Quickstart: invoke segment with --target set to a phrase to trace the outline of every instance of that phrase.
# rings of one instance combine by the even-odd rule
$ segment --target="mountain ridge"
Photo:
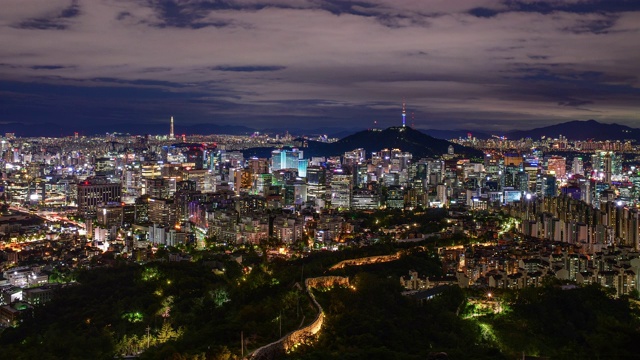
[[[598,141],[611,140],[615,141],[632,140],[640,141],[640,129],[614,123],[602,123],[591,119],[589,120],[574,120],[562,123],[526,130],[513,130],[491,134],[481,131],[459,129],[455,130],[419,129],[424,133],[440,139],[449,139],[466,137],[468,132],[478,139],[489,139],[493,135],[500,136],[504,136],[509,139],[519,139],[526,138],[539,139],[543,137],[557,138],[561,135],[565,136],[568,140],[593,140]]]
[[[537,139],[544,137],[558,138],[561,134],[569,140],[594,140],[598,141],[611,140],[632,140],[640,141],[640,129],[614,123],[602,123],[592,119],[590,120],[576,120],[544,127],[536,128],[529,130],[516,130],[505,133],[508,138],[514,139],[527,138]]]
[[[447,153],[449,146],[453,146],[455,153],[470,157],[482,157],[483,153],[478,150],[452,143],[446,140],[437,139],[410,127],[391,127],[381,130],[373,129],[361,131],[346,137],[334,143],[324,143],[313,141],[307,141],[308,146],[304,148],[305,156],[335,156],[342,155],[346,152],[361,148],[365,149],[366,153],[376,152],[386,148],[391,149],[397,148],[404,152],[408,152],[412,153],[415,159],[427,157],[437,157]]]
[[[542,136],[556,138],[562,135],[571,140],[587,140],[591,139],[596,141],[609,140],[634,140],[640,142],[640,129],[614,123],[602,123],[592,119],[590,120],[575,120],[563,123],[526,130],[513,130],[491,134],[481,130],[465,130],[413,129],[434,138],[446,140],[456,138],[465,138],[469,132],[478,139],[488,139],[495,135],[500,136],[505,136],[510,139],[531,138],[539,140]],[[73,126],[48,122],[33,124],[27,124],[18,122],[0,123],[0,134],[13,133],[20,137],[34,137],[45,136],[49,137],[70,136],[77,132],[81,135],[89,136],[115,132],[136,135],[158,135],[169,134],[169,123],[128,123]],[[333,127],[318,127],[306,130],[297,128],[288,130],[275,128],[256,129],[241,125],[222,125],[211,123],[190,124],[177,124],[175,128],[175,134],[197,135],[221,134],[230,135],[248,135],[258,131],[264,133],[274,134],[287,132],[296,135],[326,134],[334,138],[344,138],[360,132],[356,127],[343,128]]]

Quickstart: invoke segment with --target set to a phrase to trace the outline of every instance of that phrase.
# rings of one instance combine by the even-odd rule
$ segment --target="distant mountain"
[[[151,124],[114,124],[99,126],[94,126],[86,130],[87,135],[102,134],[109,132],[118,132],[134,134],[142,134],[161,135],[169,133],[169,123],[153,123]],[[198,134],[204,135],[217,134],[240,135],[246,135],[251,134],[257,130],[243,126],[225,125],[221,125],[206,123],[208,124],[176,125],[173,132],[177,135],[191,135]]]
[[[528,130],[519,130],[507,132],[506,137],[510,139],[516,139],[527,138],[538,139],[545,135],[545,137],[558,138],[561,134],[570,140],[583,140],[592,139],[597,141],[610,140],[622,140],[633,139],[640,142],[640,129],[617,124],[606,124],[598,122],[594,120],[586,121],[572,121],[555,125]]]
[[[13,122],[0,124],[0,134],[11,132],[20,137],[30,137],[49,136],[53,137],[70,136],[75,132],[88,136],[115,132],[136,135],[161,135],[169,133],[169,122],[157,123],[133,123],[72,125],[52,123],[29,124]],[[515,130],[496,135],[504,135],[510,139],[530,138],[539,140],[542,136],[556,138],[562,135],[571,140],[635,140],[640,142],[640,129],[622,125],[601,123],[594,120],[574,121],[528,130]],[[207,123],[190,125],[176,124],[175,135],[192,135],[196,134],[205,135],[215,134],[246,135],[259,131],[263,133],[282,134],[287,129],[257,129],[239,125],[222,125]],[[330,138],[341,138],[345,141],[352,141],[347,139],[356,134],[383,133],[389,129],[382,131],[360,131],[356,128],[334,128],[300,129],[290,129],[289,133],[295,135],[326,135]],[[466,137],[469,132],[478,139],[486,139],[492,136],[482,131],[422,129],[417,130],[407,127],[407,136],[416,132],[422,133],[432,139],[450,139]],[[385,147],[393,147],[391,144]]]
[[[449,139],[466,138],[470,132],[474,138],[475,137],[478,139],[488,139],[492,136],[483,132],[460,130],[450,130],[428,129],[417,129],[420,131],[428,135],[439,139],[443,139],[447,140]]]
[[[5,133],[15,133],[16,136],[21,137],[56,137],[73,135],[73,130],[61,125],[53,123],[26,124],[22,123],[17,123],[12,123],[0,124],[0,133],[3,137]]]
[[[400,127],[391,127],[384,130],[366,130],[358,132],[333,143],[324,143],[312,141],[308,141],[308,147],[304,149],[305,157],[310,156],[333,156],[342,155],[346,152],[359,148],[363,148],[369,153],[386,148],[391,149],[397,148],[403,151],[412,153],[415,159],[425,157],[439,156],[448,152],[448,146],[453,145],[456,153],[471,157],[483,157],[482,152],[474,149],[454,144],[448,141],[432,137],[409,127],[404,128]]]
[[[131,123],[109,124],[102,124],[78,126],[71,126],[52,123],[31,124],[17,123],[8,123],[6,124],[0,124],[0,135],[8,132],[12,132],[21,137],[30,137],[49,136],[53,137],[66,136],[71,136],[74,132],[78,132],[79,134],[89,136],[115,132],[136,135],[160,135],[169,133],[169,123]],[[206,135],[213,134],[246,135],[254,132],[257,130],[243,126],[208,124],[195,124],[191,125],[176,125],[174,131],[176,135],[187,134],[185,135],[201,134]]]
[[[274,134],[282,134],[286,131],[293,135],[298,135],[315,136],[326,135],[330,138],[342,138],[350,135],[363,129],[361,127],[355,128],[324,127],[322,128],[309,129],[291,128],[268,128],[259,130],[261,133]]]

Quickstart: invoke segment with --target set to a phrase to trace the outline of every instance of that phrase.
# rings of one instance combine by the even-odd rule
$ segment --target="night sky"
[[[368,128],[376,120],[379,126],[400,125],[403,97],[417,128],[458,129],[526,129],[572,120],[592,119],[640,127],[640,0],[553,0],[366,0],[362,1],[320,0],[173,0],[0,0],[0,123],[53,123],[76,125],[167,122],[172,114],[180,124],[210,123],[248,126],[254,128]]]

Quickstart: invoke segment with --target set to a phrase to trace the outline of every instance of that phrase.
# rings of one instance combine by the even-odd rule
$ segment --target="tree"
[[[218,240],[216,236],[214,234],[213,236],[207,237],[204,239],[205,247],[208,248],[213,248],[217,246],[218,244]]]
[[[165,321],[163,324],[156,337],[158,343],[162,344],[168,341],[172,340],[176,340],[181,337],[184,331],[181,327],[176,330],[174,330],[169,321]]]

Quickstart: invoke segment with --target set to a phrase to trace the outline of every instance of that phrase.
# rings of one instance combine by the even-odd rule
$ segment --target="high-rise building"
[[[188,163],[194,164],[194,168],[197,170],[202,170],[204,166],[204,150],[200,147],[191,147],[183,153],[184,154]]]
[[[170,123],[170,132],[169,136],[172,140],[173,139],[175,138],[174,129],[174,120],[173,116],[171,116]]]
[[[521,155],[513,153],[505,153],[504,156],[504,165],[507,166],[511,165],[514,166],[520,166],[523,162],[523,158]]]
[[[154,178],[149,178],[143,179],[144,189],[144,193],[154,198],[168,198],[172,197],[176,190],[176,178],[170,178],[156,177]]]
[[[334,174],[331,181],[331,207],[335,209],[349,209],[351,206],[351,200],[352,190],[353,184],[351,175]]]
[[[250,173],[255,175],[258,174],[265,174],[269,173],[269,166],[268,159],[264,158],[250,158],[248,161],[247,169]]]
[[[364,189],[360,189],[358,190],[354,190],[352,197],[352,208],[357,210],[374,209],[378,209],[380,205],[379,202],[379,198],[378,194],[372,191]]]
[[[313,184],[315,185],[320,184],[325,185],[326,183],[326,170],[324,167],[316,166],[311,166],[307,168],[307,181],[309,184]]]
[[[271,166],[271,171],[286,169],[298,169],[299,164],[299,160],[303,158],[303,153],[297,149],[288,150],[282,149],[277,149],[272,151]]]
[[[354,179],[354,186],[360,188],[364,188],[369,180],[369,166],[366,164],[361,164],[356,167],[356,169]]]
[[[519,171],[515,176],[515,188],[523,192],[528,192],[530,189],[529,182],[530,184],[530,174],[528,173],[523,171]]]
[[[366,152],[363,148],[359,148],[354,150],[346,152],[345,152],[343,157],[344,159],[344,164],[345,166],[350,165],[356,165],[361,163],[365,161],[366,156]]]
[[[540,179],[540,191],[541,197],[545,198],[548,197],[553,197],[557,196],[557,193],[556,178],[553,176],[548,175],[541,178]]]
[[[444,163],[442,160],[438,160],[428,159],[427,162],[427,184],[434,185],[441,183],[444,177]]]
[[[95,171],[96,175],[103,176],[114,175],[116,166],[115,159],[108,157],[101,157],[95,159]]]
[[[298,162],[298,168],[297,166],[298,171],[298,175],[299,177],[304,178],[307,176],[308,160],[309,159],[299,159]]]
[[[611,180],[613,172],[613,162],[612,155],[609,151],[604,155],[603,162],[603,175],[604,173],[603,181],[608,184],[611,184]]]
[[[94,178],[90,178],[78,184],[77,185],[77,194],[78,214],[85,217],[92,217],[96,215],[96,209],[99,204],[106,204],[112,202],[121,202],[121,184],[119,183],[109,182],[106,178],[100,177],[96,177]]]
[[[547,166],[547,173],[549,174],[553,173],[557,179],[564,178],[566,174],[566,158],[559,156],[553,156],[548,159]]]
[[[102,226],[109,228],[113,226],[117,226],[118,227],[122,226],[123,220],[123,205],[120,203],[110,203],[98,205],[97,210],[97,222]]]
[[[393,185],[388,187],[387,197],[385,201],[387,208],[404,208],[404,190],[401,186]]]
[[[592,159],[593,177],[599,178],[605,183],[610,184],[612,179],[612,175],[620,175],[622,167],[621,157],[615,155],[615,153],[608,151],[602,151],[592,155]]]
[[[148,205],[148,218],[149,222],[166,226],[172,226],[176,223],[177,219],[176,213],[173,200],[163,199],[158,199],[150,198]]]
[[[583,161],[581,157],[575,157],[573,158],[572,169],[572,173],[575,175],[584,175],[584,172]]]
[[[260,195],[265,196],[268,194],[268,191],[272,184],[273,180],[273,175],[271,174],[266,173],[262,174],[258,174],[255,181],[255,192]]]

